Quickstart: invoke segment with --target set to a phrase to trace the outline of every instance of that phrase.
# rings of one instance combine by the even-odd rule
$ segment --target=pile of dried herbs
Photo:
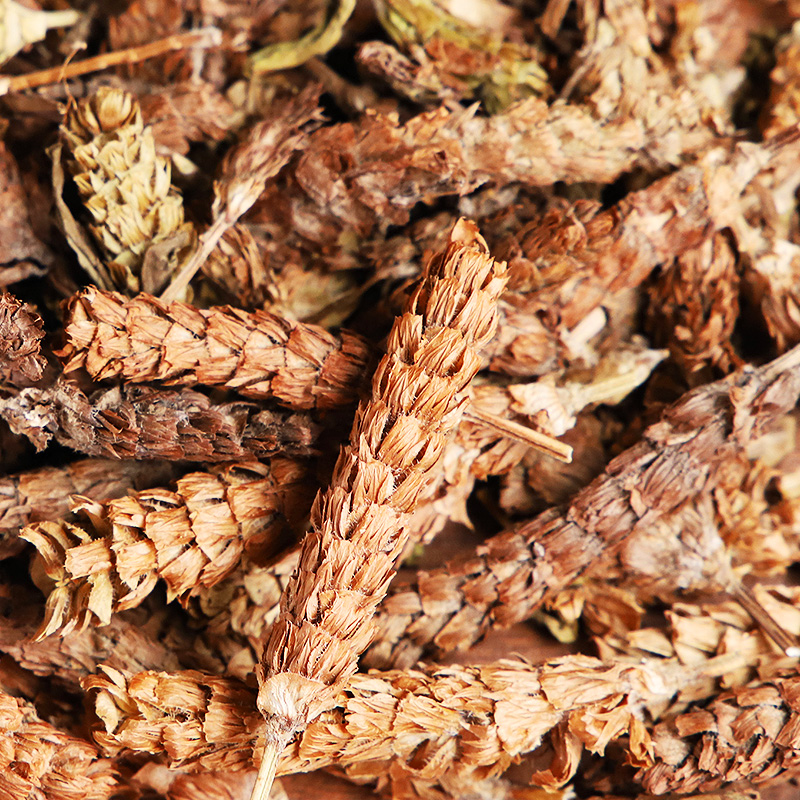
[[[800,4],[794,0],[200,0],[0,0],[0,797],[12,800],[247,800],[272,786],[272,797],[415,800],[677,800],[791,800],[800,792],[800,412]]]

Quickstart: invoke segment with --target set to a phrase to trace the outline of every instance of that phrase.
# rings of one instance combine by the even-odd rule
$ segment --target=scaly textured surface
[[[25,528],[19,535],[36,546],[46,573],[56,583],[49,595],[44,620],[37,634],[39,638],[80,628],[92,622],[108,624],[112,613],[136,606],[152,591],[159,577],[166,583],[168,598],[180,598],[214,585],[235,569],[244,553],[258,564],[293,540],[290,520],[297,525],[308,509],[301,501],[308,478],[304,465],[294,460],[277,457],[267,464],[249,463],[227,466],[214,473],[192,473],[178,480],[175,491],[149,490],[103,504],[79,498],[72,503],[76,521],[44,522]]]
[[[66,372],[83,366],[95,380],[116,378],[136,383],[159,381],[171,385],[201,385],[226,387],[251,398],[272,398],[289,408],[326,410],[355,402],[372,350],[360,336],[344,330],[338,337],[318,326],[289,321],[265,312],[246,312],[225,306],[202,310],[177,302],[166,305],[146,294],[129,299],[89,287],[70,302],[63,355],[67,360]]]

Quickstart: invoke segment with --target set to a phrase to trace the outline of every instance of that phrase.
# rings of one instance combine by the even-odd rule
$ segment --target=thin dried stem
[[[571,463],[573,451],[571,447],[560,442],[556,439],[515,422],[498,416],[482,410],[478,407],[473,407],[465,415],[496,431],[502,436],[519,442],[560,460],[565,463]]]
[[[59,82],[111,67],[135,63],[160,56],[173,51],[194,48],[211,48],[220,46],[222,42],[222,33],[217,27],[208,27],[185,33],[172,35],[145,45],[141,45],[52,68],[14,77],[0,76],[0,94],[22,91]]]

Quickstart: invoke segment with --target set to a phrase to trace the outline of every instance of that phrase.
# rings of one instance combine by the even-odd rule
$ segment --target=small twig
[[[482,410],[473,405],[465,412],[465,416],[480,424],[493,430],[505,437],[534,448],[565,463],[572,463],[573,448],[550,436],[513,421]]]
[[[256,780],[252,791],[250,800],[268,800],[274,780],[279,757],[288,742],[281,741],[276,743],[272,742],[267,742],[264,749]]]
[[[4,94],[52,84],[58,82],[115,66],[135,63],[163,55],[169,52],[194,47],[208,48],[218,46],[222,43],[222,33],[218,28],[210,26],[185,33],[168,36],[150,43],[100,55],[77,62],[18,76],[0,78],[0,94]]]
[[[758,625],[765,634],[790,658],[800,657],[800,643],[780,625],[764,607],[750,588],[739,581],[735,581],[727,588],[732,595],[742,606]]]

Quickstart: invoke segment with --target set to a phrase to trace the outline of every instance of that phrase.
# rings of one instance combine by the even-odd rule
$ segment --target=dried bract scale
[[[121,790],[118,774],[112,761],[99,757],[97,748],[89,742],[63,732],[40,719],[30,704],[0,692],[0,795],[9,798],[57,797],[61,800],[109,800]]]
[[[736,781],[748,780],[757,785],[768,785],[796,773],[798,756],[800,752],[800,716],[798,710],[800,683],[795,667],[786,669],[786,676],[758,681],[722,694],[709,703],[705,702],[661,722],[653,730],[653,751],[655,763],[640,770],[635,777],[646,791],[656,794],[670,792],[709,791]]]
[[[62,378],[48,388],[29,388],[0,401],[0,415],[16,432],[25,434],[40,450],[53,440],[84,454],[114,458],[149,459],[168,459],[208,462],[267,457],[280,453],[304,456],[316,454],[320,427],[307,413],[265,408],[246,402],[213,403],[207,395],[187,389],[172,391],[128,384],[94,391],[88,396],[75,384]]]
[[[658,657],[668,659],[677,658],[684,664],[696,666],[719,655],[734,653],[743,657],[747,662],[720,675],[716,687],[727,689],[747,683],[757,676],[766,677],[796,663],[796,659],[781,657],[773,644],[764,634],[745,609],[734,600],[716,600],[697,604],[675,603],[667,613],[668,628],[643,628],[622,632],[608,632],[594,641],[602,659],[630,658],[637,659]],[[759,601],[787,631],[800,634],[800,593],[795,587],[755,587],[755,595]],[[678,713],[699,699],[696,686],[678,694],[673,701],[660,710],[659,715]],[[705,687],[705,696],[713,695],[714,687]]]
[[[251,310],[262,308],[268,300],[275,284],[276,276],[268,263],[268,257],[260,252],[256,239],[246,225],[236,224],[226,231],[201,267],[203,278],[211,284],[210,290],[212,294],[219,295],[224,302],[230,302],[242,309]]]
[[[728,459],[735,458],[767,425],[793,407],[800,393],[800,348],[796,348],[774,362],[758,369],[748,368],[728,378],[691,391],[665,411],[660,421],[646,429],[641,441],[610,462],[603,474],[575,496],[567,508],[552,508],[514,530],[499,534],[477,548],[473,556],[449,563],[445,568],[420,573],[411,587],[394,586],[376,620],[380,634],[365,658],[368,665],[412,665],[427,649],[442,652],[470,646],[492,626],[504,627],[526,619],[537,606],[573,581],[600,556],[620,548],[630,536],[678,509],[688,498],[712,490],[720,478],[719,469]]]
[[[42,467],[25,472],[0,478],[0,559],[18,553],[24,544],[18,537],[19,528],[44,520],[54,520],[68,514],[71,495],[79,494],[93,500],[102,501],[122,496],[133,490],[166,483],[173,478],[176,471],[171,464],[164,462],[117,461],[101,459],[86,459],[59,467]]]
[[[420,50],[415,51],[414,59],[408,58],[387,42],[374,41],[363,44],[355,57],[359,68],[373,78],[380,80],[391,88],[393,92],[413,102],[425,105],[447,101],[457,101],[470,94],[470,87],[461,79],[438,69],[436,64]]]
[[[8,293],[1,293],[0,298],[0,386],[24,387],[32,385],[42,378],[46,365],[46,360],[41,353],[41,341],[45,334],[41,317],[26,304],[22,303]]]
[[[496,778],[537,748],[540,754],[529,783],[553,789],[564,785],[576,774],[583,748],[602,755],[609,743],[625,735],[634,740],[632,758],[640,764],[651,764],[652,743],[643,720],[648,710],[665,704],[682,688],[697,687],[699,695],[709,679],[745,660],[733,655],[705,661],[697,668],[666,659],[619,660],[606,662],[584,656],[569,656],[538,665],[506,660],[478,667],[440,666],[354,675],[336,698],[336,707],[312,722],[282,753],[277,772],[284,774],[336,765],[355,781],[376,783],[380,791],[396,798],[462,796],[454,788],[463,790],[485,778]],[[109,669],[84,681],[100,723],[93,736],[105,754],[115,755],[126,750],[167,756],[172,765],[195,770],[246,769],[256,754],[260,723],[252,712],[253,694],[236,680],[193,672],[128,674]]]
[[[277,457],[266,464],[248,463],[229,466],[212,473],[192,473],[178,480],[175,491],[148,490],[102,504],[79,496],[72,501],[74,521],[44,522],[25,528],[19,535],[36,546],[45,573],[54,582],[37,638],[82,628],[91,622],[108,624],[113,612],[138,606],[161,579],[166,583],[168,598],[183,598],[221,581],[235,569],[243,554],[259,564],[294,540],[293,526],[299,525],[309,510],[311,489],[305,467],[296,461]]]
[[[648,328],[654,337],[655,343],[669,348],[673,359],[680,365],[691,385],[702,383],[714,369],[728,372],[741,364],[731,340],[739,314],[739,295],[740,283],[735,252],[729,239],[724,233],[717,233],[697,247],[687,251],[672,264],[664,268],[649,291]]]
[[[13,156],[4,143],[0,142],[0,234],[3,246],[0,252],[0,287],[4,287],[32,276],[41,276],[55,260],[52,252],[38,237],[34,231],[31,214],[32,204],[23,184],[18,165]]]
[[[354,403],[372,355],[372,349],[362,337],[344,330],[337,337],[319,326],[293,322],[265,312],[246,312],[225,306],[203,310],[181,303],[165,304],[146,294],[130,300],[89,287],[70,302],[65,330],[67,342],[62,354],[67,360],[66,371],[84,367],[95,380],[116,378],[135,383],[160,381],[170,385],[201,385],[225,387],[252,398],[273,398],[283,406],[324,411]]]
[[[184,222],[183,199],[172,186],[169,161],[157,155],[152,131],[144,126],[138,100],[132,95],[118,89],[101,87],[94,95],[69,107],[61,128],[62,138],[70,153],[69,167],[85,206],[93,220],[91,229],[106,262],[103,274],[95,276],[106,289],[120,289],[130,294],[142,290],[157,291],[178,265],[180,252],[191,242],[191,225]]]
[[[371,395],[360,404],[348,443],[341,452],[328,490],[318,496],[311,513],[311,528],[302,545],[298,569],[284,592],[280,615],[271,630],[263,656],[258,703],[267,720],[267,744],[275,754],[291,736],[333,703],[336,695],[355,670],[357,659],[370,642],[373,632],[371,618],[393,574],[394,562],[406,545],[410,515],[427,486],[433,481],[448,435],[456,426],[467,402],[469,384],[480,367],[479,349],[495,332],[497,298],[505,286],[506,265],[493,261],[474,224],[461,220],[452,231],[448,247],[431,259],[402,316],[397,319],[388,338],[387,353],[374,373]]]

